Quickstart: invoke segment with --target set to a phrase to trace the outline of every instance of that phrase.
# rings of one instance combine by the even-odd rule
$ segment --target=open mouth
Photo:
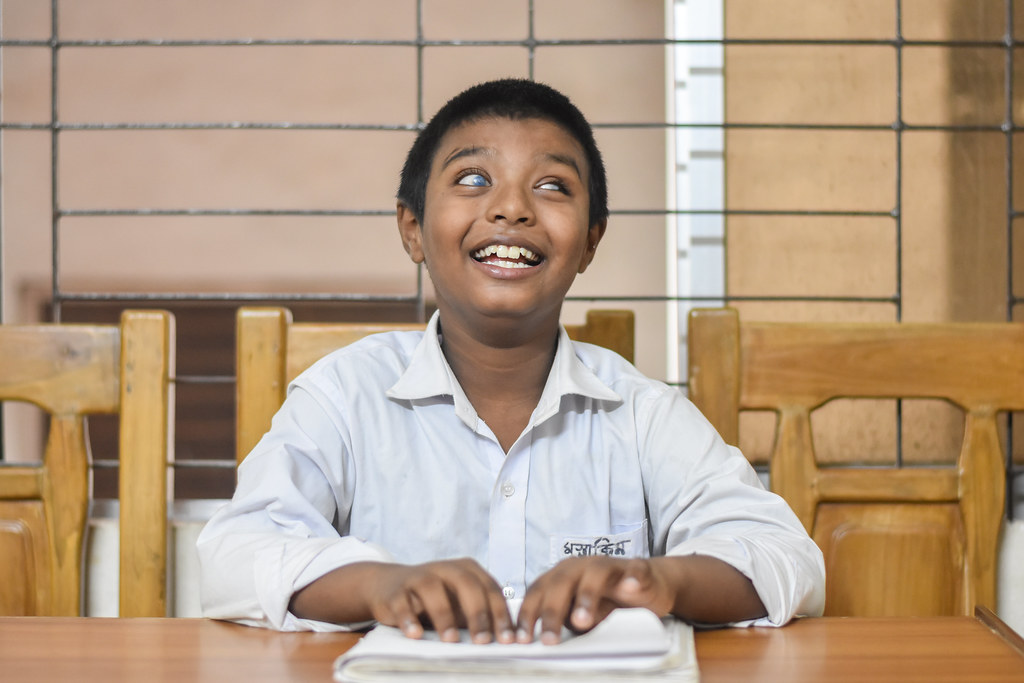
[[[476,261],[490,265],[505,268],[527,268],[536,266],[542,261],[541,257],[526,247],[502,245],[490,245],[474,252],[472,256]]]

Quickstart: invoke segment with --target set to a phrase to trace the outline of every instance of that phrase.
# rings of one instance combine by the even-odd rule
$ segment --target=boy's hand
[[[367,600],[374,618],[381,623],[399,628],[410,638],[422,638],[425,624],[431,625],[438,633],[442,641],[453,642],[458,640],[458,628],[466,627],[475,643],[499,642],[510,643],[515,641],[512,624],[502,592],[496,581],[473,559],[459,559],[433,562],[419,565],[382,564],[377,566],[369,583]]]
[[[563,624],[578,632],[590,630],[617,607],[646,607],[660,616],[668,614],[675,604],[676,592],[672,579],[660,562],[666,558],[625,560],[605,557],[588,557],[564,559],[535,581],[528,590],[519,612],[517,638],[519,642],[532,642],[537,620],[541,625],[541,641],[548,645],[559,642]]]

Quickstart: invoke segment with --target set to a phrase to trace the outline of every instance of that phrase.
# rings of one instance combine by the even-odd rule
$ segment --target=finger
[[[456,598],[462,611],[463,620],[472,635],[475,642],[488,642],[495,640],[506,643],[515,642],[515,636],[506,601],[501,588],[493,577],[474,560],[460,560],[455,563],[453,570],[465,572],[465,576],[460,576],[454,583],[460,591]],[[464,595],[461,590],[467,591]]]
[[[542,586],[544,579],[543,575],[531,585],[523,599],[517,616],[516,633],[516,641],[522,644],[533,642],[537,620],[539,616],[540,597],[543,591]]]
[[[488,593],[488,601],[490,609],[491,618],[491,622],[496,640],[502,643],[511,643],[516,641],[515,634],[507,603],[496,581],[494,585],[494,590]]]
[[[575,562],[568,564],[563,561],[564,571],[551,571],[551,579],[545,583],[540,599],[538,610],[541,627],[540,641],[545,644],[556,644],[561,642],[562,627],[568,622],[569,613],[575,596],[577,584],[585,563]]]
[[[473,572],[467,572],[457,578],[453,584],[449,584],[452,603],[459,613],[469,632],[473,642],[481,644],[491,642],[494,636],[491,599],[494,593],[500,594],[496,585],[491,586],[489,581],[482,583],[481,578]]]
[[[561,642],[563,626],[567,623],[572,600],[572,587],[567,587],[555,593],[551,593],[547,595],[542,603],[540,611],[541,632],[540,639],[543,644],[552,645]]]
[[[380,622],[399,628],[406,637],[414,639],[423,638],[424,630],[418,615],[420,611],[409,593],[399,593],[388,605],[388,615]]]
[[[580,576],[575,593],[570,621],[570,627],[580,632],[589,630],[613,609],[615,605],[609,603],[616,588],[623,576],[626,564],[618,560],[589,563]]]
[[[614,589],[614,599],[623,606],[638,607],[645,607],[660,615],[668,614],[672,606],[672,598],[667,594],[662,581],[660,581],[651,562],[644,560],[630,560],[627,565],[622,577]]]
[[[445,642],[457,642],[459,638],[457,623],[456,607],[444,582],[435,576],[429,576],[417,581],[413,590],[414,597],[421,603],[423,608],[422,613],[430,622],[439,635],[440,639]]]

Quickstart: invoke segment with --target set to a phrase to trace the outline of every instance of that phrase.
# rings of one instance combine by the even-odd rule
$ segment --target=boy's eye
[[[479,187],[488,186],[488,181],[484,176],[478,173],[467,173],[458,179],[457,183],[461,185]]]
[[[538,188],[544,190],[562,192],[564,193],[567,192],[566,187],[561,183],[557,181],[546,181],[538,185]]]

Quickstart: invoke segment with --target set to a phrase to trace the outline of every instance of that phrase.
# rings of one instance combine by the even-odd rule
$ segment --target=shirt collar
[[[386,393],[391,398],[403,400],[418,400],[452,395],[457,415],[472,427],[476,423],[477,416],[457,380],[442,352],[438,333],[440,313],[435,311],[428,323],[422,339],[414,350],[408,366],[400,378]],[[622,398],[585,365],[576,354],[574,346],[563,326],[559,332],[559,338],[553,365],[531,422],[538,423],[556,413],[560,406],[561,398],[566,395],[578,395],[604,401],[622,402]]]

